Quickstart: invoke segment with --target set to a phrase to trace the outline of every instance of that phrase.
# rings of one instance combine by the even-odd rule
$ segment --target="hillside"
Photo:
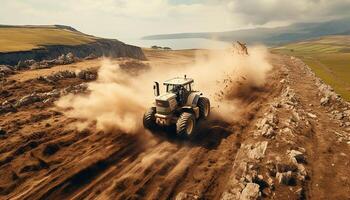
[[[88,56],[91,54],[98,56],[123,57],[129,57],[141,59],[145,59],[141,49],[138,47],[129,45],[114,39],[106,39],[93,36],[82,33],[71,27],[62,25],[44,26],[14,26],[0,25],[0,64],[16,65],[21,59],[22,61],[32,59],[39,61],[45,59],[52,59],[56,58],[62,54],[66,54],[70,52],[81,58]]]
[[[40,48],[51,45],[68,45],[72,46],[90,43],[96,41],[97,37],[86,35],[80,32],[71,29],[67,29],[57,26],[39,26],[35,27],[31,26],[0,26],[0,52],[4,52],[25,51]]]
[[[350,18],[344,18],[346,19],[334,20],[325,22],[315,23],[298,23],[287,26],[282,27],[270,28],[261,28],[238,30],[234,31],[218,32],[189,33],[164,34],[158,35],[152,35],[141,38],[146,40],[165,39],[170,39],[193,38],[198,38],[213,39],[224,41],[229,41],[229,42],[238,40],[240,41],[244,41],[248,43],[263,43],[267,45],[278,45],[294,41],[309,39],[326,35],[330,35],[342,33],[350,33]]]
[[[346,35],[338,35],[336,36],[327,36],[317,39],[293,43],[287,44],[283,46],[273,49],[274,52],[295,56],[301,59],[312,68],[313,71],[328,84],[332,86],[335,90],[335,91],[341,95],[350,102],[350,36]]]

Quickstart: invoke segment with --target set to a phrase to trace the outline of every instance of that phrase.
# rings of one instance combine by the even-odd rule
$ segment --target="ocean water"
[[[232,45],[231,43],[220,41],[207,39],[195,38],[187,38],[185,39],[171,39],[153,40],[131,39],[122,39],[121,41],[125,42],[125,43],[137,46],[149,48],[154,45],[164,47],[170,47],[170,48],[175,50],[184,49],[222,49],[231,47]]]

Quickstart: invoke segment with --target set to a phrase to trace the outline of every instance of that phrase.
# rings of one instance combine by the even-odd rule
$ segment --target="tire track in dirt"
[[[76,190],[83,186],[96,177],[109,166],[123,158],[125,155],[129,155],[129,151],[134,147],[132,143],[135,141],[130,138],[125,137],[124,139],[120,138],[116,144],[119,144],[119,147],[109,145],[103,148],[103,146],[97,146],[95,149],[87,148],[87,146],[92,146],[85,143],[84,145],[80,144],[83,141],[79,141],[71,147],[72,149],[65,149],[65,151],[71,152],[76,148],[82,149],[80,152],[79,149],[76,156],[80,156],[85,159],[73,160],[67,159],[61,164],[50,169],[45,176],[45,181],[41,181],[36,185],[31,184],[32,189],[30,190],[26,189],[22,192],[10,198],[17,199],[36,199],[59,198],[61,196],[65,197],[67,194]],[[102,149],[106,151],[111,150],[104,155],[98,156],[100,157],[88,158],[96,153],[95,152]],[[95,137],[93,135],[89,137]],[[89,149],[89,151],[85,150]]]

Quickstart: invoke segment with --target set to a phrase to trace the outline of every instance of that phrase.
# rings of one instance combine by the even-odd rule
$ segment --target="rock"
[[[0,73],[9,74],[10,74],[14,73],[12,68],[10,67],[12,66],[6,65],[0,65]]]
[[[350,117],[350,110],[346,110],[347,111],[343,111],[345,112],[343,113],[349,117]]]
[[[175,200],[184,200],[188,198],[187,194],[183,192],[181,192],[177,194]]]
[[[289,85],[284,91],[282,94],[282,101],[284,104],[291,105],[295,105],[298,103],[298,99],[297,101],[296,95],[293,89],[290,89]]]
[[[55,64],[59,65],[63,65],[65,62],[65,56],[63,53],[62,55],[58,57],[55,61]]]
[[[248,149],[250,146],[249,152],[248,150],[248,154],[249,158],[254,159],[260,159],[264,157],[265,153],[268,143],[269,142],[265,141],[263,142],[259,142],[254,145],[256,147],[253,147],[249,145],[248,144]]]
[[[260,195],[259,187],[261,187],[257,184],[253,183],[248,183],[243,190],[241,194],[239,199],[242,200],[255,200],[259,198],[261,194]]]
[[[275,108],[281,108],[281,104],[279,102],[275,102],[271,105]]]
[[[88,87],[86,83],[80,83],[82,84],[72,86],[68,86],[68,87],[63,89],[61,92],[61,94],[65,95],[66,94],[71,93],[78,94],[76,93],[81,93],[87,90]]]
[[[175,200],[194,200],[199,199],[199,196],[198,195],[188,194],[187,194],[183,192],[180,192],[176,195]]]
[[[285,78],[284,80],[283,78],[280,82],[281,84],[282,82],[282,84],[286,82]]]
[[[15,73],[11,67],[12,66],[6,65],[0,65],[0,79],[7,77],[7,76]]]
[[[334,118],[338,120],[342,120],[344,117],[343,113],[337,113],[339,114],[335,114],[334,117]]]
[[[273,127],[268,124],[265,124],[262,129],[261,132],[262,135],[268,138],[270,138],[274,136],[275,134],[274,129],[273,131]]]
[[[49,68],[53,66],[53,64],[48,61],[44,60],[43,61],[34,63],[34,64],[30,66],[30,69],[34,70],[37,69],[44,69]]]
[[[273,113],[269,113],[264,115],[266,116],[260,120],[257,124],[257,127],[260,131],[261,135],[266,136],[264,137],[270,138],[274,136],[275,135],[274,128],[277,125],[278,121],[278,120],[275,114]]]
[[[307,113],[308,116],[312,118],[317,118],[317,116],[316,115],[311,113]]]
[[[36,63],[36,61],[32,59],[28,60],[22,61],[21,59],[15,67],[17,70],[26,69],[30,67],[31,66]]]
[[[328,96],[321,98],[320,103],[323,107],[324,106],[328,104],[330,100]]]
[[[66,59],[69,61],[74,61],[75,56],[74,55],[72,52],[68,52],[70,53],[66,54]]]
[[[96,71],[88,70],[81,70],[77,75],[80,79],[87,80],[96,80],[97,78],[97,73]]]
[[[33,94],[27,95],[23,97],[19,100],[17,102],[14,106],[16,108],[27,105],[37,102],[41,101],[40,95],[39,97],[36,93],[31,93]]]
[[[65,55],[63,54],[56,59],[54,60],[52,60],[54,64],[59,65],[64,65],[74,63],[76,60],[76,58],[73,53],[70,52]]]
[[[240,194],[238,191],[238,194],[234,194],[231,192],[225,191],[225,193],[224,191],[220,200],[235,200],[239,199]]]
[[[292,171],[287,171],[289,172],[281,172],[283,173],[277,172],[276,177],[278,181],[278,183],[288,185],[294,185],[296,180],[295,179],[293,176]]]
[[[282,132],[282,133],[290,135],[294,137],[294,135],[292,129],[291,129],[287,127],[281,130]]]
[[[43,81],[54,84],[58,81],[64,79],[71,78],[75,78],[76,76],[75,72],[66,70],[62,71],[60,71],[56,73],[46,76],[41,76],[37,78],[38,80]]]
[[[0,105],[0,114],[5,113],[11,112],[15,112],[17,111],[16,108],[12,105],[13,104],[7,101],[6,101],[4,102]]]
[[[299,114],[295,111],[293,111],[292,114],[291,121],[296,122],[297,122],[301,119],[300,118]]]
[[[292,151],[288,151],[287,153],[290,157],[290,159],[291,159],[293,163],[297,164],[298,163],[306,163],[306,160],[304,154],[302,152],[294,150],[290,150]]]

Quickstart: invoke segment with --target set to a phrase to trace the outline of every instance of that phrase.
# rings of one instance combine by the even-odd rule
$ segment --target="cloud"
[[[233,15],[239,15],[245,22],[254,24],[261,25],[271,22],[278,21],[286,21],[290,22],[305,21],[314,21],[327,20],[341,17],[345,17],[350,16],[350,0],[331,0],[333,1],[325,0],[292,0],[294,1],[286,0],[247,0],[243,1],[237,0],[227,0],[226,4],[228,8]]]
[[[41,0],[22,0],[16,1],[6,0],[2,0],[0,8],[0,23],[7,24],[63,24],[70,25],[84,32],[104,37],[124,38],[127,37],[139,37],[150,34],[161,33],[167,33],[189,31],[214,31],[227,30],[233,27],[231,21],[227,12],[221,12],[225,9],[223,4],[209,5],[205,2],[201,1],[186,1],[150,0],[146,1],[142,0],[74,0],[49,1]]]
[[[101,0],[62,0],[58,1],[36,0],[20,0],[16,1],[8,0],[1,0],[0,13],[0,24],[61,24],[70,25],[86,33],[104,37],[117,38],[122,40],[125,38],[137,38],[145,35],[182,32],[199,32],[233,30],[235,29],[262,26],[273,26],[301,21],[316,21],[346,16],[350,16],[350,0],[296,0],[292,1],[286,0],[195,0]]]

